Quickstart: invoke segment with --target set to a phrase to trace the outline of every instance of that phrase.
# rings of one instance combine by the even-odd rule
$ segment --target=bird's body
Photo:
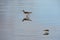
[[[24,14],[31,14],[33,12],[28,12],[23,10]]]
[[[43,31],[50,31],[47,29],[45,30]]]

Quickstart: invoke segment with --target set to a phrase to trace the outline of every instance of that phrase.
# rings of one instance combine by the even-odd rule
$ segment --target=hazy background
[[[60,40],[60,0],[0,0],[0,40]],[[32,21],[30,22],[22,22],[22,20],[24,17],[24,15],[22,11],[24,9],[26,11],[31,11],[32,13],[30,16],[30,17]],[[43,35],[43,30],[45,29],[49,29],[50,30],[49,33],[51,33],[47,36]]]

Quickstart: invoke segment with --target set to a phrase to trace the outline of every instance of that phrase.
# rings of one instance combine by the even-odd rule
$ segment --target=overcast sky
[[[18,16],[17,17],[18,17],[18,21],[17,22],[18,25],[17,26],[19,26],[19,27],[16,27],[18,34],[23,34],[23,35],[27,35],[28,34],[28,35],[39,35],[40,36],[33,40],[40,40],[41,39],[41,40],[45,40],[42,38],[42,36],[41,36],[43,33],[42,33],[42,30],[44,30],[44,29],[49,29],[50,30],[50,36],[49,36],[49,40],[59,40],[60,38],[59,38],[59,34],[60,32],[59,32],[60,29],[59,28],[60,28],[60,11],[59,10],[60,10],[60,5],[59,4],[60,4],[60,1],[59,0],[21,0],[18,2]],[[24,15],[23,12],[21,10],[23,10],[24,9],[25,11],[31,11],[33,13],[30,15],[30,17],[32,21],[31,22],[21,22],[22,19],[24,18]],[[20,29],[20,28],[22,28]],[[33,39],[33,38],[31,40]],[[22,4],[22,5],[21,4]],[[21,5],[21,6],[20,5]],[[21,31],[20,31],[21,30]],[[41,33],[41,34],[40,33]],[[58,34],[58,35],[57,35]],[[28,39],[27,40],[28,40]]]
[[[1,4],[0,5],[2,5],[2,7],[0,7],[0,8],[4,8],[0,10],[3,10],[3,13],[6,13],[4,14],[0,14],[1,20],[0,19],[1,22],[0,23],[4,25],[0,25],[5,28],[0,29],[4,31],[2,33],[6,31],[5,35],[6,33],[6,36],[7,34],[6,39],[13,40],[14,37],[14,40],[45,40],[43,39],[50,40],[60,40],[59,36],[60,38],[60,31],[59,33],[60,29],[59,30],[60,26],[60,0],[7,0],[3,1],[0,1]],[[22,10],[29,11],[33,12],[32,13],[30,16],[30,19],[33,21],[29,22],[22,22],[23,17],[24,19],[24,15],[22,11]],[[49,30],[50,35],[48,37],[44,37],[43,34],[43,30],[45,29],[49,29],[50,31]],[[15,34],[14,35],[14,36],[11,35]],[[10,39],[8,38],[10,37]]]

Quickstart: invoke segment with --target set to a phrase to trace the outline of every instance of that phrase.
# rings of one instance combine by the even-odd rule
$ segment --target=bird
[[[21,10],[25,13],[23,14],[29,14],[33,12],[28,12],[24,10]]]
[[[46,32],[42,35],[49,35],[49,31],[50,30],[46,29],[42,31]]]
[[[45,33],[42,35],[49,35],[49,33]]]
[[[50,31],[47,29],[45,30],[43,31]]]
[[[24,21],[33,21],[28,18],[25,18],[21,21],[23,22]]]

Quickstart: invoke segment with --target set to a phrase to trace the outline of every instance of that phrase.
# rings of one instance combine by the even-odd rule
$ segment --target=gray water
[[[60,10],[59,12],[60,8],[60,4],[59,6],[60,2],[59,0],[0,0],[0,40],[60,40]],[[24,19],[24,15],[22,11],[22,10],[29,11],[33,12],[32,13],[30,16],[30,18],[33,20],[30,22],[22,22],[23,17]],[[49,31],[49,35],[42,35],[45,33],[42,31],[46,29],[47,29],[51,30]]]

